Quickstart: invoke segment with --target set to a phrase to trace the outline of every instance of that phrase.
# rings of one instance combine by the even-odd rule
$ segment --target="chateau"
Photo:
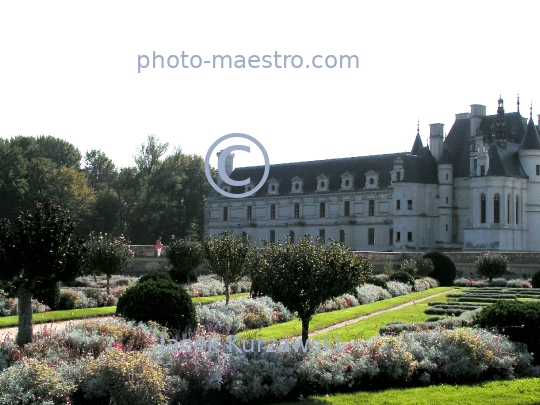
[[[430,124],[429,146],[424,146],[418,132],[410,152],[272,165],[266,184],[253,195],[246,198],[227,198],[213,190],[206,199],[205,232],[211,235],[224,231],[247,234],[261,247],[263,238],[273,242],[289,234],[293,242],[305,234],[342,241],[355,251],[424,251],[434,248],[447,250],[540,251],[540,140],[532,116],[532,106],[528,121],[519,111],[519,98],[516,112],[505,113],[503,100],[499,98],[497,114],[488,116],[484,105],[472,104],[470,112],[457,114],[453,125],[445,138],[443,123]],[[239,193],[251,190],[263,176],[264,166],[233,169],[233,154],[226,157],[226,171],[232,180],[251,178],[252,183],[244,187],[233,187],[218,179],[218,183],[226,192]]]

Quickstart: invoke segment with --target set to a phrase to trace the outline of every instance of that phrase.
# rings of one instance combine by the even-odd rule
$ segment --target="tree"
[[[129,265],[135,253],[130,249],[128,241],[122,237],[118,238],[113,237],[107,234],[103,234],[96,235],[92,232],[90,239],[87,243],[88,249],[88,263],[90,270],[101,274],[105,274],[107,278],[107,294],[110,294],[110,279],[112,275],[119,274],[123,272]]]
[[[418,276],[425,277],[434,271],[434,266],[432,260],[428,258],[418,257],[419,258],[408,260],[404,260],[401,265],[400,270],[408,273],[413,276]]]
[[[493,252],[489,252],[478,257],[475,263],[478,273],[483,276],[488,277],[491,283],[494,277],[499,277],[503,275],[508,269],[508,260],[506,256],[492,253]]]
[[[60,281],[71,281],[80,275],[85,265],[86,253],[83,240],[75,236],[74,227],[69,211],[53,205],[49,199],[45,204],[36,203],[34,214],[21,212],[16,221],[16,229],[12,231],[7,220],[2,221],[0,236],[0,260],[2,267],[0,278],[8,284],[10,293],[17,297],[19,314],[17,342],[21,346],[32,341],[33,322],[31,300],[34,291],[48,288]]]
[[[351,251],[345,245],[332,240],[325,246],[322,238],[317,238],[316,243],[312,243],[310,235],[306,235],[293,245],[288,237],[284,248],[279,242],[269,244],[265,241],[267,251],[264,255],[264,265],[254,270],[254,279],[262,293],[281,303],[291,311],[296,311],[302,323],[302,339],[304,346],[308,339],[309,323],[318,306],[327,300],[348,292],[372,274],[373,267],[370,261],[362,257],[355,257]]]
[[[171,242],[167,255],[168,261],[173,267],[169,272],[173,280],[176,282],[186,283],[196,281],[197,279],[196,269],[204,260],[201,242],[183,239]]]
[[[436,250],[432,250],[422,255],[422,258],[428,258],[432,261],[434,268],[433,272],[430,273],[429,276],[438,280],[441,286],[452,286],[454,280],[456,276],[457,270],[454,262],[451,257],[444,253],[440,251]]]
[[[229,303],[229,286],[234,283],[238,282],[242,277],[248,274],[253,258],[256,252],[248,237],[240,236],[228,232],[224,232],[216,236],[206,238],[202,243],[205,262],[205,266],[213,273],[217,275],[223,282],[225,287],[226,305]]]

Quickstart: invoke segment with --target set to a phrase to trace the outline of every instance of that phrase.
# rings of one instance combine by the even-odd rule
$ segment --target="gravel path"
[[[93,319],[101,319],[114,318],[109,316],[104,316],[102,317],[95,317],[65,321],[51,322],[46,323],[34,324],[33,329],[34,333],[41,331],[46,327],[53,327],[55,331],[60,331],[64,329],[68,324],[75,324],[79,323]],[[15,338],[18,332],[18,327],[8,327],[6,328],[0,328],[0,341],[3,341],[8,334]]]
[[[326,333],[336,329],[350,325],[365,319],[389,312],[401,309],[409,306],[414,305],[418,302],[421,302],[439,296],[447,294],[452,292],[453,290],[448,291],[439,293],[423,298],[399,305],[395,307],[384,310],[379,311],[366,315],[346,321],[338,323],[334,325],[312,332],[308,335],[313,336],[322,333]],[[301,334],[297,335],[301,337]]]

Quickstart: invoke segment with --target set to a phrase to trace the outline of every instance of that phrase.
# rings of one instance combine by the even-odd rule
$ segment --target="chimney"
[[[456,120],[470,118],[470,113],[468,112],[466,113],[461,113],[455,114]]]
[[[480,125],[482,119],[486,114],[486,106],[478,104],[471,104],[471,110],[470,119],[471,117],[470,126],[470,134],[474,137],[478,135],[477,132]]]
[[[444,124],[440,123],[430,124],[430,135],[429,142],[430,150],[432,154],[436,161],[438,161],[442,153],[444,136]]]

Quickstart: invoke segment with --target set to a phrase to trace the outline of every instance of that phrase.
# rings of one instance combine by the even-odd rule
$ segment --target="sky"
[[[133,156],[151,133],[187,154],[205,155],[212,144],[227,133],[244,133],[256,138],[266,148],[271,164],[411,151],[419,119],[421,136],[425,144],[429,136],[429,123],[443,123],[449,132],[457,113],[470,112],[470,104],[486,104],[488,114],[495,114],[500,93],[504,99],[506,112],[516,111],[516,100],[519,92],[522,114],[528,116],[531,101],[535,120],[540,111],[540,82],[538,78],[538,38],[540,2],[522,1],[384,1],[215,1],[116,1],[1,2],[0,13],[0,137],[51,135],[72,142],[82,153],[99,148],[120,167],[133,166]],[[263,165],[262,154],[252,147],[252,153],[236,152],[235,166]],[[230,55],[233,62],[244,59],[246,68],[211,66],[215,55]],[[340,55],[355,56],[359,62],[350,68],[339,68]],[[268,55],[273,67],[262,68],[263,55]],[[331,66],[334,55],[339,64],[333,68],[323,66],[326,59]],[[164,56],[162,69],[159,56],[153,69],[153,54]],[[285,55],[289,55],[287,68],[283,67]],[[314,69],[313,62],[324,67]],[[209,162],[217,167],[217,158]]]

